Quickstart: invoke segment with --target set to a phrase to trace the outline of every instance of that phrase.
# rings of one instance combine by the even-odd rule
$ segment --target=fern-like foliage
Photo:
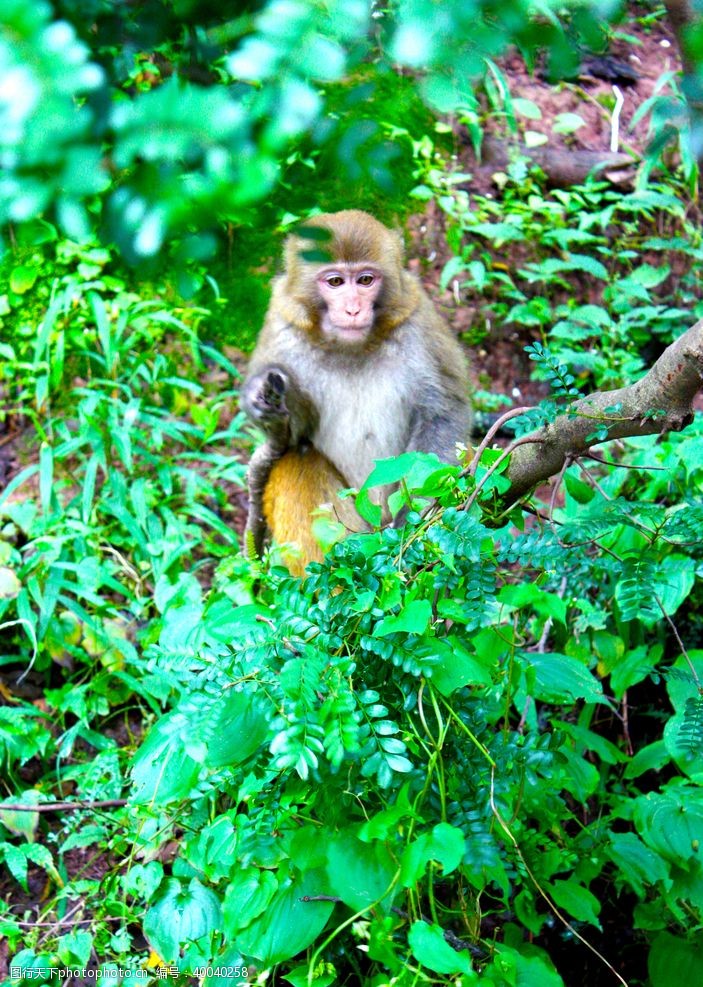
[[[677,738],[677,745],[682,750],[695,755],[700,755],[703,745],[703,695],[700,694],[686,699],[683,716]]]

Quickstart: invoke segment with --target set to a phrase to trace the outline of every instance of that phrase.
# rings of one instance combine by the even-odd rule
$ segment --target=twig
[[[611,461],[597,455],[590,451],[583,454],[588,458],[607,466],[637,471],[649,472],[650,471],[668,471],[670,467],[660,466],[639,466]]]
[[[544,437],[534,434],[528,436],[524,436],[511,443],[500,455],[482,477],[469,497],[464,504],[460,505],[460,510],[468,510],[472,505],[476,499],[480,491],[490,477],[507,458],[512,454],[514,450],[523,445],[530,444],[540,443],[544,442]]]
[[[475,475],[476,470],[482,454],[489,445],[493,438],[499,430],[509,420],[532,410],[529,406],[514,408],[503,415],[493,424],[480,444],[477,448],[468,467],[463,471],[465,475]]]
[[[0,803],[0,811],[39,812],[39,813],[61,811],[79,811],[106,808],[121,807],[127,804],[128,799],[111,799],[86,802],[47,802],[34,805],[4,803]]]

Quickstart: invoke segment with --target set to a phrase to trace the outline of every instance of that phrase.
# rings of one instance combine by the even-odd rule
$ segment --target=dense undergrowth
[[[254,564],[239,552],[244,464],[253,439],[236,407],[238,372],[227,343],[248,344],[263,309],[275,252],[262,230],[285,230],[313,198],[325,209],[341,204],[337,158],[302,144],[282,173],[280,196],[224,235],[221,268],[189,254],[173,284],[155,267],[141,284],[109,248],[67,240],[46,220],[24,226],[4,259],[0,320],[0,417],[12,442],[12,477],[0,495],[0,757],[5,777],[0,822],[3,898],[0,926],[18,980],[48,981],[65,968],[100,968],[105,977],[227,984],[481,984],[506,987],[625,983],[658,986],[703,980],[701,839],[703,835],[703,600],[703,421],[699,415],[683,433],[604,445],[601,458],[576,462],[527,508],[496,516],[494,494],[506,485],[496,450],[486,451],[474,476],[419,454],[378,465],[368,484],[397,482],[416,499],[408,526],[339,541],[302,582],[290,577],[275,555]],[[354,130],[366,169],[357,186],[388,165],[388,133],[398,138],[397,189],[440,207],[448,248],[440,285],[478,313],[467,339],[486,346],[502,331],[514,333],[550,390],[537,415],[547,421],[575,395],[632,381],[701,311],[701,236],[684,186],[665,171],[625,193],[601,181],[553,192],[519,158],[505,171],[501,198],[468,195],[447,152],[447,127],[432,131],[404,79],[372,79],[386,99],[386,128]],[[330,97],[338,116],[360,92],[342,87]],[[373,210],[379,192],[369,184],[357,203]],[[401,209],[389,195],[381,219]]]
[[[699,419],[683,434],[629,441],[612,469],[597,462],[572,465],[539,519],[514,512],[485,526],[500,471],[487,476],[491,452],[474,480],[422,456],[379,466],[370,483],[401,479],[422,498],[437,497],[442,510],[406,529],[347,539],[301,583],[276,566],[259,569],[239,556],[231,506],[244,469],[232,450],[247,445],[233,398],[238,371],[201,338],[206,312],[166,300],[145,301],[109,270],[109,254],[58,242],[56,263],[67,264],[45,299],[31,281],[26,255],[10,272],[9,309],[43,313],[38,334],[4,349],[7,409],[23,421],[26,467],[2,493],[0,597],[4,666],[26,662],[25,677],[0,711],[9,796],[25,805],[65,797],[86,801],[85,810],[61,816],[1,810],[3,860],[20,888],[40,869],[54,888],[42,913],[81,916],[74,929],[27,927],[7,905],[1,926],[24,969],[103,962],[129,968],[149,954],[186,973],[220,966],[232,982],[254,979],[273,966],[292,983],[420,983],[558,984],[571,963],[583,964],[591,983],[612,982],[607,961],[630,983],[670,984],[670,968],[698,970],[700,875],[697,847],[703,815],[700,679],[703,674],[703,630],[699,620],[702,512],[703,432]],[[660,223],[682,219],[671,188],[618,197],[599,186],[547,196],[535,256],[514,277],[484,278],[486,304],[532,330],[534,310],[552,313],[539,323],[551,352],[532,347],[558,403],[574,391],[572,337],[562,323],[595,327],[607,342],[592,353],[586,387],[609,384],[641,369],[638,308],[657,321],[664,342],[684,316],[663,269],[633,264],[625,247],[628,236],[646,237],[651,208]],[[588,272],[588,303],[553,301],[538,279],[564,288],[551,251],[560,234],[595,228],[594,250],[609,243],[601,210],[631,215],[637,201],[643,211],[618,229],[617,264]],[[466,231],[500,245],[507,225],[521,234],[520,212],[509,196],[495,228],[487,228],[479,205],[459,212],[456,198],[441,200],[453,223],[450,236],[476,291],[478,263],[460,247]],[[698,258],[698,236],[681,224],[676,257]],[[99,861],[97,879],[70,872],[77,849]],[[697,285],[692,274],[683,277],[681,303],[690,312]],[[127,794],[128,809],[103,809],[98,803]]]

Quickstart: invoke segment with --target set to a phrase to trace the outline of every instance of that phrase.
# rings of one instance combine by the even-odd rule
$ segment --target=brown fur
[[[283,551],[284,561],[293,575],[302,576],[307,562],[322,560],[322,550],[311,532],[312,514],[324,504],[330,504],[334,518],[343,524],[348,532],[369,530],[354,509],[352,500],[338,498],[337,493],[346,486],[343,478],[324,456],[312,448],[303,452],[291,450],[273,464],[263,496],[263,515],[267,526],[279,544],[293,546],[293,551]]]

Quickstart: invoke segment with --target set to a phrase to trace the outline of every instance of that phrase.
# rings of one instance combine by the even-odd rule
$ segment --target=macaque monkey
[[[290,567],[299,575],[307,562],[322,556],[311,532],[310,512],[326,502],[348,530],[368,530],[349,500],[336,497],[339,489],[362,486],[377,460],[414,450],[434,453],[445,462],[455,461],[457,443],[468,439],[472,417],[468,397],[468,367],[463,351],[433,307],[416,277],[404,269],[401,237],[359,209],[312,217],[305,225],[328,232],[318,248],[330,259],[311,261],[302,256],[313,244],[299,236],[290,236],[286,244],[284,273],[274,281],[272,298],[242,391],[242,407],[267,435],[267,442],[253,455],[249,472],[250,506],[246,548],[261,553],[266,529],[278,543],[295,542],[301,547],[300,563]]]

